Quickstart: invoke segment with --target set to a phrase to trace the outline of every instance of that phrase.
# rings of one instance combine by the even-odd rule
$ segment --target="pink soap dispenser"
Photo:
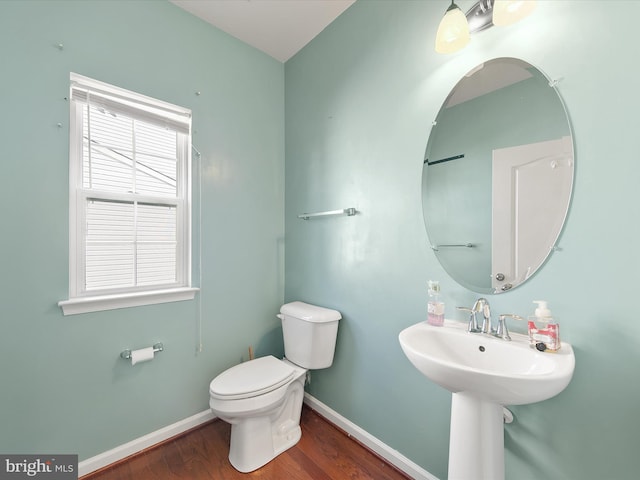
[[[546,301],[533,301],[539,306],[535,309],[534,316],[529,316],[528,325],[530,346],[540,351],[555,352],[560,349],[561,345],[559,326],[552,316],[551,312],[548,308]]]
[[[439,299],[440,291],[440,286],[438,281],[430,281],[428,283],[428,313],[427,324],[435,326],[442,326],[444,323],[444,309],[445,311],[444,303]]]

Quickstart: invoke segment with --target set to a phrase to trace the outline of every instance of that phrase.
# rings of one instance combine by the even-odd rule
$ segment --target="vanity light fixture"
[[[466,46],[470,39],[469,34],[478,32],[496,25],[503,26],[512,24],[529,15],[535,8],[537,0],[479,0],[465,15],[453,1],[447,10],[439,26],[436,37],[435,50],[439,53],[453,53],[460,50]]]

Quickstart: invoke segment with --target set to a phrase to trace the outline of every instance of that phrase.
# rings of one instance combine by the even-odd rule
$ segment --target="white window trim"
[[[166,285],[155,288],[124,291],[120,293],[112,291],[104,294],[97,294],[93,292],[83,292],[80,286],[84,273],[83,266],[78,264],[83,261],[77,250],[82,244],[80,237],[83,233],[83,228],[78,222],[83,203],[86,191],[79,187],[78,179],[82,168],[80,162],[70,162],[70,180],[69,219],[70,224],[69,247],[69,299],[57,302],[64,315],[69,315],[131,307],[188,300],[192,300],[200,289],[191,286],[191,177],[191,147],[188,143],[183,167],[178,173],[178,185],[182,184],[181,179],[182,175],[186,176],[186,191],[176,199],[175,204],[184,203],[184,208],[177,210],[186,218],[178,220],[184,227],[180,233],[178,258],[185,258],[185,264],[179,269],[177,279],[179,284],[174,287]],[[187,114],[189,119],[187,128],[190,132],[190,110],[132,92],[127,92],[129,98],[133,99],[149,109],[179,116]],[[102,91],[112,95],[120,96],[123,90],[71,72],[70,77],[72,86],[78,84]],[[78,155],[82,150],[81,138],[80,141],[70,145],[70,155]],[[78,112],[72,103],[70,110],[71,125],[76,124]],[[188,255],[184,256],[183,247],[188,249]]]

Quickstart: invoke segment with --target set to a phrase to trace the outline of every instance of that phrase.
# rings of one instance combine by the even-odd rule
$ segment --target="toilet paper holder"
[[[120,357],[127,360],[131,359],[131,354],[132,350],[130,349],[126,349],[120,353]],[[164,348],[162,343],[157,343],[153,345],[153,347],[154,353],[161,352]]]

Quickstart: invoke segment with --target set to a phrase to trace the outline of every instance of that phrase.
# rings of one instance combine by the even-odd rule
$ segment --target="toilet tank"
[[[283,305],[278,316],[282,321],[285,355],[288,360],[303,368],[310,369],[320,369],[330,367],[333,361],[338,327],[338,322],[341,318],[340,312],[330,309],[297,301]]]

